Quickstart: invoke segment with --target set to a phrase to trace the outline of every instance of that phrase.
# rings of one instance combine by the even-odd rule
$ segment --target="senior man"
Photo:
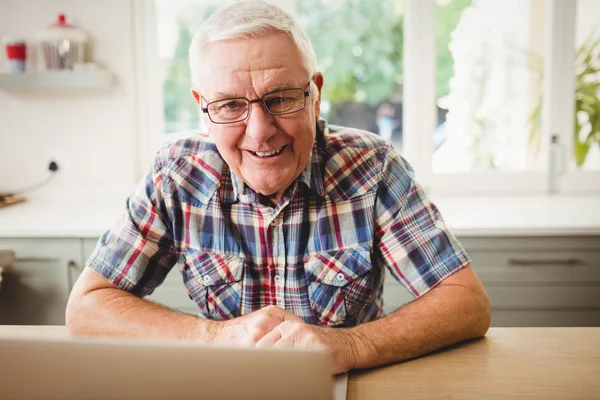
[[[194,339],[209,343],[326,348],[332,355],[333,373],[403,361],[460,341],[485,335],[490,323],[489,301],[464,249],[446,227],[441,216],[414,179],[411,167],[388,143],[371,133],[329,125],[319,118],[324,75],[317,71],[315,55],[308,37],[290,15],[274,5],[260,1],[245,1],[229,6],[212,15],[197,32],[189,48],[193,93],[210,132],[172,144],[158,152],[152,169],[129,199],[123,217],[101,238],[73,290],[67,308],[67,324],[70,334]],[[142,299],[160,285],[174,265],[180,270],[185,286],[198,307],[198,315],[183,314]],[[385,269],[417,299],[389,315],[384,315],[382,295]]]

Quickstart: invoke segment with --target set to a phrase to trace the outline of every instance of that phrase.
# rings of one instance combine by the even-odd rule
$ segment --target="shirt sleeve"
[[[470,264],[470,259],[466,251],[452,233],[448,230],[438,209],[428,198],[419,184],[415,181],[412,167],[391,148],[386,157],[377,197],[375,222],[378,247],[383,263],[389,270],[394,278],[402,284],[416,297],[423,295],[454,273]]]
[[[167,274],[178,261],[178,253],[174,246],[173,236],[168,212],[163,195],[163,178],[158,158],[152,170],[139,184],[133,193],[128,197],[124,213],[112,228],[101,236],[86,265],[119,288],[141,297],[151,294],[164,280]]]

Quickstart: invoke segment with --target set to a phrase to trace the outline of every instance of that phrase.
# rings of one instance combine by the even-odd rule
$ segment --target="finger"
[[[301,318],[294,314],[282,308],[275,305],[271,305],[264,308],[266,314],[273,316],[280,321],[286,321],[305,322]]]
[[[295,347],[295,343],[291,338],[287,337],[281,337],[278,341],[274,343],[272,347],[274,348],[287,349],[292,349]]]
[[[276,328],[272,330],[261,338],[256,342],[255,347],[271,347],[278,341],[282,338],[282,334],[281,330],[276,327]]]
[[[238,341],[238,345],[242,347],[249,347],[253,348],[255,346],[256,340],[249,336],[246,336]]]
[[[283,321],[287,321],[300,322],[304,323],[304,320],[298,316],[284,309],[280,309],[281,316],[283,320]]]

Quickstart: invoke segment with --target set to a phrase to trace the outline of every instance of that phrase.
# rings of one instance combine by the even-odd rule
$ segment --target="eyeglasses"
[[[242,121],[249,117],[251,103],[261,103],[266,111],[272,115],[283,115],[298,112],[304,109],[306,105],[306,98],[311,94],[309,85],[307,89],[295,88],[274,91],[266,94],[261,98],[250,100],[246,98],[232,98],[220,100],[208,103],[200,108],[202,111],[208,114],[209,118],[213,123],[220,124],[228,124]],[[204,103],[203,97],[201,102]]]

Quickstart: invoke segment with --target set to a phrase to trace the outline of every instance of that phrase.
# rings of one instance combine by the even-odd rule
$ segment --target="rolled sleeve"
[[[178,258],[177,252],[173,245],[173,238],[172,229],[169,223],[169,214],[164,201],[161,169],[158,159],[154,165],[153,169],[140,183],[134,192],[128,197],[124,213],[114,226],[101,237],[87,262],[87,266],[92,269],[119,288],[141,297],[151,294],[164,280],[167,274],[176,263]]]
[[[382,182],[379,189],[376,210],[376,218],[379,246],[384,265],[388,268],[394,278],[401,283],[416,297],[424,294],[454,273],[470,264],[470,260],[466,251],[452,233],[448,230],[438,209],[428,198],[421,187],[414,179],[414,173],[409,164],[393,151],[389,152],[385,165]]]

